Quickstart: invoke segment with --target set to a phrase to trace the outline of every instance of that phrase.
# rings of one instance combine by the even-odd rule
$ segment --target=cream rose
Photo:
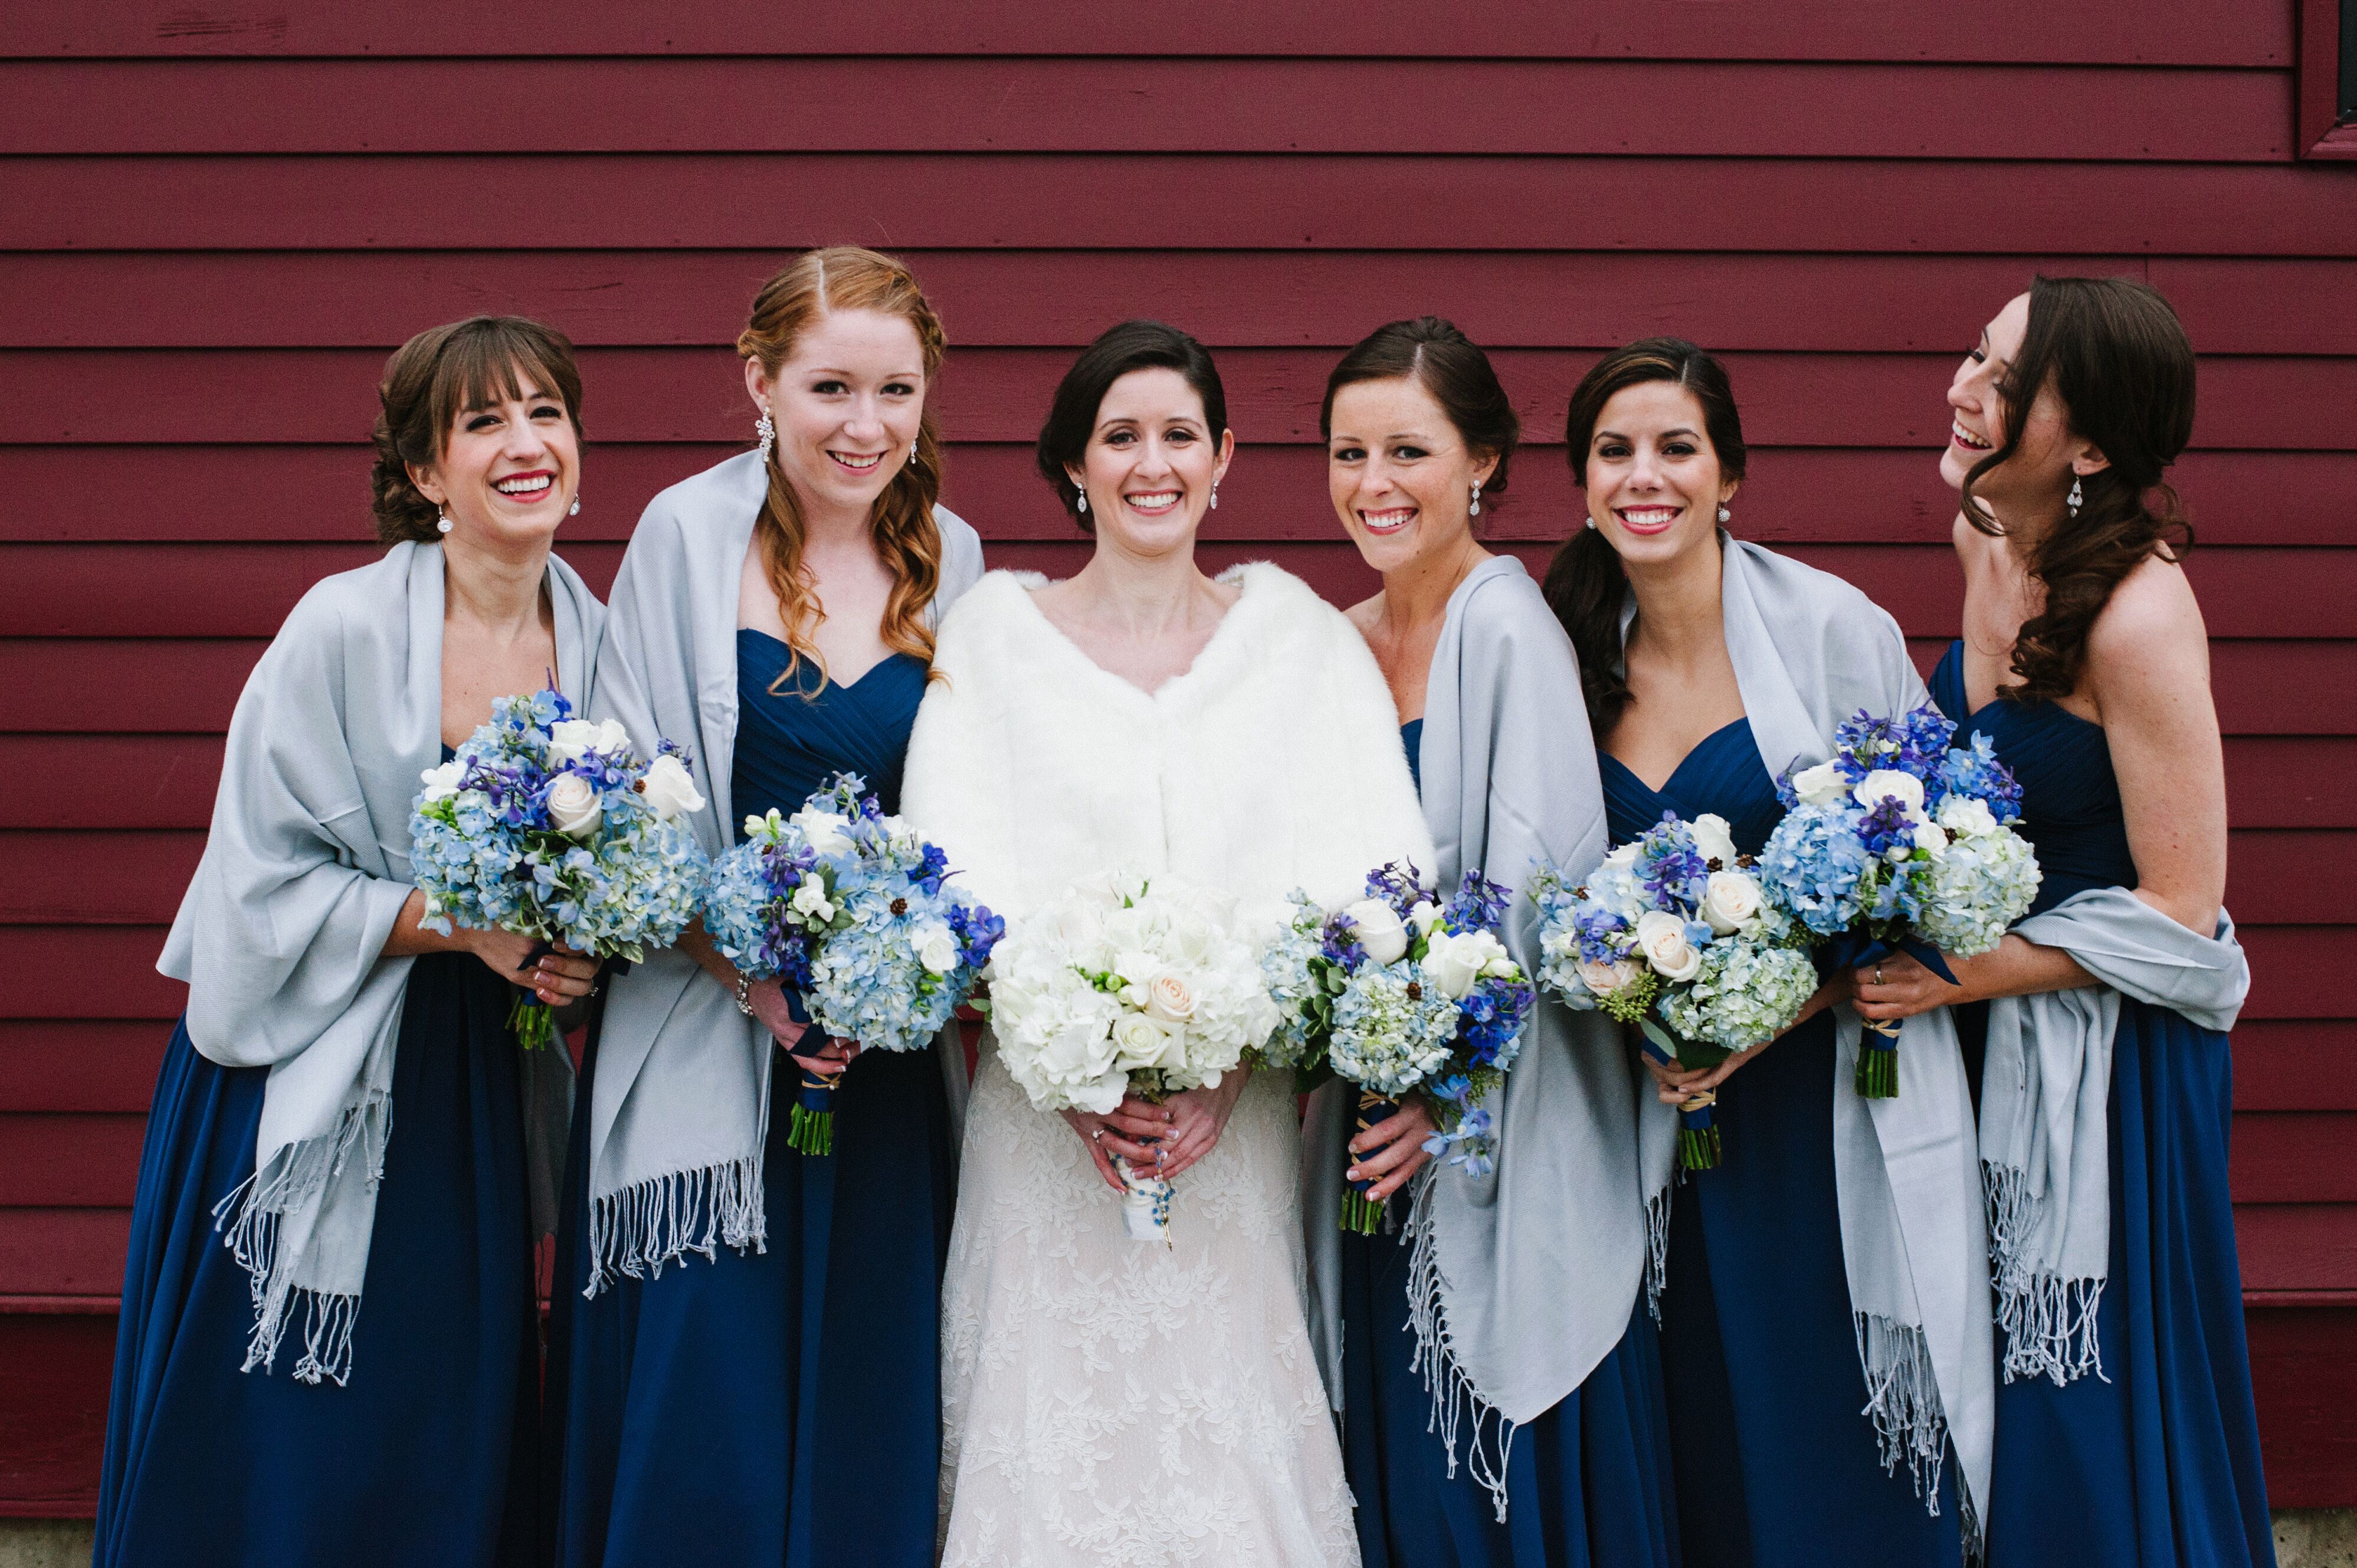
[[[923,926],[912,934],[912,946],[920,964],[929,973],[944,974],[955,968],[959,959],[959,948],[955,935],[946,924],[935,921]]]
[[[1609,962],[1584,960],[1578,966],[1578,977],[1591,993],[1599,997],[1614,994],[1634,982],[1641,972],[1633,961],[1623,959]]]
[[[694,787],[688,770],[677,755],[664,754],[654,758],[637,788],[645,802],[660,819],[670,820],[703,808],[706,802]]]
[[[1739,870],[1721,870],[1709,875],[1700,914],[1717,934],[1724,937],[1736,934],[1750,927],[1760,916],[1763,899],[1760,886],[1750,875]]]
[[[1342,909],[1342,917],[1352,927],[1358,941],[1372,961],[1380,964],[1389,964],[1404,955],[1408,946],[1408,932],[1393,906],[1382,900],[1370,898],[1358,901]]]
[[[1148,1015],[1163,1023],[1182,1025],[1193,1019],[1196,1009],[1196,997],[1186,979],[1174,972],[1166,970],[1155,976],[1146,987],[1146,1010]]]
[[[1986,803],[1978,798],[1963,795],[1950,795],[1941,805],[1936,819],[1940,826],[1954,837],[1975,837],[1996,832],[1999,825]]]
[[[1687,940],[1684,922],[1672,913],[1652,909],[1640,918],[1635,930],[1639,948],[1650,966],[1666,981],[1681,983],[1692,980],[1699,972],[1703,959],[1698,950]]]
[[[1710,813],[1705,813],[1695,818],[1689,826],[1698,851],[1708,861],[1715,861],[1720,868],[1733,868],[1739,854],[1731,835],[1730,824],[1722,817]]]
[[[1857,802],[1869,811],[1885,799],[1898,800],[1910,823],[1926,821],[1923,808],[1924,793],[1922,782],[1911,774],[1897,769],[1876,769],[1868,773],[1857,783],[1853,792]]]
[[[1801,801],[1812,805],[1824,806],[1838,802],[1851,789],[1836,762],[1829,760],[1801,771],[1792,777],[1792,784]]]
[[[425,771],[420,775],[424,789],[421,798],[423,801],[431,802],[447,799],[457,794],[468,765],[463,760],[455,758],[448,762]]]
[[[560,775],[548,788],[544,800],[552,825],[561,832],[576,839],[585,838],[596,830],[602,813],[599,794],[596,787],[579,775],[568,773]]]

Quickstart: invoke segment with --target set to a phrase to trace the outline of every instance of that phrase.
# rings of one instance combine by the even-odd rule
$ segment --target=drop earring
[[[756,424],[759,456],[765,464],[773,447],[775,436],[775,428],[769,410],[765,407],[761,412]]]
[[[1218,490],[1215,484],[1211,492],[1209,504],[1211,510],[1217,510],[1219,503]]]
[[[1085,488],[1076,483],[1076,510],[1084,516],[1089,510]]]
[[[1480,502],[1481,485],[1478,481],[1471,484],[1470,502],[1469,511],[1469,516],[1479,516],[1481,510]]]
[[[2070,519],[2075,521],[2084,502],[2082,480],[2074,476],[2074,482],[2066,500],[2067,509]]]
[[[1725,524],[1731,521],[1731,514],[1728,509],[1723,504],[1717,509],[1717,521],[1721,524]]]
[[[454,525],[450,519],[437,509],[436,531],[439,534],[447,535],[452,532]]]
[[[578,517],[581,509],[578,496],[576,495],[570,503],[567,513],[568,517]]]

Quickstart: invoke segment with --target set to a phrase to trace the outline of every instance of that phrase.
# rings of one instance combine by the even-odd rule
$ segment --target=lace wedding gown
[[[1211,1154],[1176,1180],[1168,1247],[1126,1239],[1118,1197],[1101,1179],[1079,1136],[1060,1116],[1034,1110],[992,1050],[985,1050],[969,1109],[958,1207],[942,1301],[944,1568],[1071,1563],[1135,1568],[1169,1563],[1357,1564],[1351,1496],[1305,1325],[1295,1102],[1288,1073],[1255,1074]]]

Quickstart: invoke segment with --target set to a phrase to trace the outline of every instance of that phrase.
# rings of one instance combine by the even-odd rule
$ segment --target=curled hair
[[[411,476],[412,467],[433,467],[444,458],[457,418],[465,411],[522,398],[526,381],[562,402],[577,437],[581,435],[581,378],[569,339],[553,329],[523,317],[479,316],[428,329],[412,338],[388,359],[378,391],[380,409],[371,437],[376,455],[371,478],[375,530],[380,543],[438,542],[440,508],[423,494]]]
[[[1191,335],[1158,321],[1139,318],[1124,321],[1102,333],[1079,357],[1060,381],[1037,442],[1037,467],[1083,534],[1094,535],[1092,522],[1080,509],[1081,490],[1070,478],[1069,468],[1081,467],[1104,396],[1118,379],[1140,369],[1165,368],[1176,371],[1200,399],[1211,440],[1216,445],[1228,431],[1223,385],[1210,352]]]
[[[1378,380],[1412,379],[1439,404],[1470,454],[1496,459],[1496,467],[1480,487],[1486,496],[1501,494],[1507,489],[1511,460],[1520,436],[1520,421],[1486,354],[1452,323],[1435,315],[1393,322],[1378,328],[1353,347],[1330,373],[1319,412],[1320,440],[1331,440],[1331,413],[1338,392],[1348,385]]]
[[[920,346],[923,372],[929,384],[940,369],[946,343],[941,322],[910,270],[897,260],[865,248],[844,246],[813,250],[799,256],[761,285],[736,346],[741,359],[757,362],[772,381],[792,358],[804,333],[830,312],[865,310],[901,318],[914,329]],[[935,638],[924,617],[940,584],[942,542],[934,514],[942,474],[940,436],[928,399],[913,453],[876,499],[869,517],[873,543],[894,580],[879,629],[886,647],[931,663]],[[827,671],[812,633],[825,613],[802,567],[806,526],[801,506],[774,448],[767,465],[768,489],[754,532],[788,637],[788,658],[772,692],[794,679],[804,656],[817,664],[823,690]]]
[[[1981,478],[2017,454],[2039,392],[2051,385],[2071,431],[2093,444],[2109,466],[2078,478],[2084,498],[2075,519],[2061,521],[2024,553],[2024,567],[2044,588],[2043,608],[2018,628],[2009,661],[2018,683],[1998,687],[1999,695],[2025,703],[2060,699],[2076,689],[2093,625],[2120,582],[2148,556],[2177,563],[2193,544],[2192,530],[2162,473],[2190,442],[2195,409],[2196,366],[2192,348],[2173,309],[2158,291],[2137,280],[2038,277],[2032,283],[2024,341],[1998,386],[2005,424],[2003,443],[1972,466],[1962,486],[1964,517],[1983,534],[2001,537],[2007,532],[1975,491]]]
[[[1671,381],[1694,395],[1703,413],[1705,431],[1725,477],[1740,480],[1746,474],[1748,451],[1731,384],[1721,361],[1689,341],[1664,336],[1635,341],[1601,360],[1583,379],[1570,399],[1566,420],[1567,456],[1575,484],[1586,489],[1586,467],[1598,423],[1609,399],[1626,388],[1654,381]],[[1599,737],[1609,730],[1632,697],[1626,678],[1620,624],[1628,580],[1619,554],[1602,531],[1580,526],[1554,556],[1542,585],[1544,596],[1574,643],[1591,725]]]

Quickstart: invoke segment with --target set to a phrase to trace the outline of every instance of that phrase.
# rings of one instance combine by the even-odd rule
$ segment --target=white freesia
[[[794,813],[790,820],[801,830],[809,847],[821,856],[849,853],[854,847],[846,818],[814,807],[806,806]]]
[[[421,798],[423,801],[431,802],[447,799],[457,794],[468,766],[463,759],[455,759],[425,770],[420,775],[424,789]]]
[[[1761,914],[1764,897],[1758,882],[1744,871],[1728,869],[1709,874],[1700,914],[1717,934],[1723,937],[1740,933],[1756,924]]]
[[[1801,801],[1807,804],[1823,806],[1836,803],[1850,792],[1850,784],[1835,761],[1828,760],[1801,771],[1792,777],[1792,784]]]
[[[1697,850],[1706,861],[1716,862],[1720,868],[1734,868],[1739,853],[1731,835],[1731,828],[1727,820],[1715,814],[1706,813],[1695,818],[1689,825]]]
[[[1350,905],[1341,911],[1342,917],[1353,929],[1357,940],[1374,962],[1387,964],[1405,955],[1409,940],[1407,930],[1394,907],[1382,899],[1367,898]]]
[[[639,787],[642,799],[660,819],[671,820],[703,808],[705,803],[683,761],[674,754],[660,754],[649,766]]]
[[[562,774],[548,787],[545,802],[552,825],[559,832],[576,839],[585,838],[596,830],[603,813],[597,788],[578,774]]]
[[[929,922],[911,933],[911,943],[920,962],[930,973],[945,974],[956,967],[959,958],[959,945],[953,931],[944,923]]]
[[[1690,941],[1685,931],[1685,922],[1672,913],[1651,909],[1639,918],[1635,932],[1639,949],[1651,967],[1665,980],[1675,983],[1692,980],[1701,971],[1702,954]]]
[[[1857,783],[1853,792],[1857,803],[1869,811],[1884,800],[1896,800],[1911,823],[1920,823],[1927,820],[1924,811],[1924,788],[1921,780],[1900,769],[1876,769],[1869,772]]]
[[[1417,902],[1410,910],[1408,919],[1418,935],[1428,935],[1434,926],[1440,918],[1441,912],[1439,906],[1430,899],[1425,899]]]
[[[2000,826],[1986,801],[1976,797],[1952,793],[1943,802],[1937,814],[1937,822],[1952,836],[1959,838],[1978,837],[1996,832]]]

